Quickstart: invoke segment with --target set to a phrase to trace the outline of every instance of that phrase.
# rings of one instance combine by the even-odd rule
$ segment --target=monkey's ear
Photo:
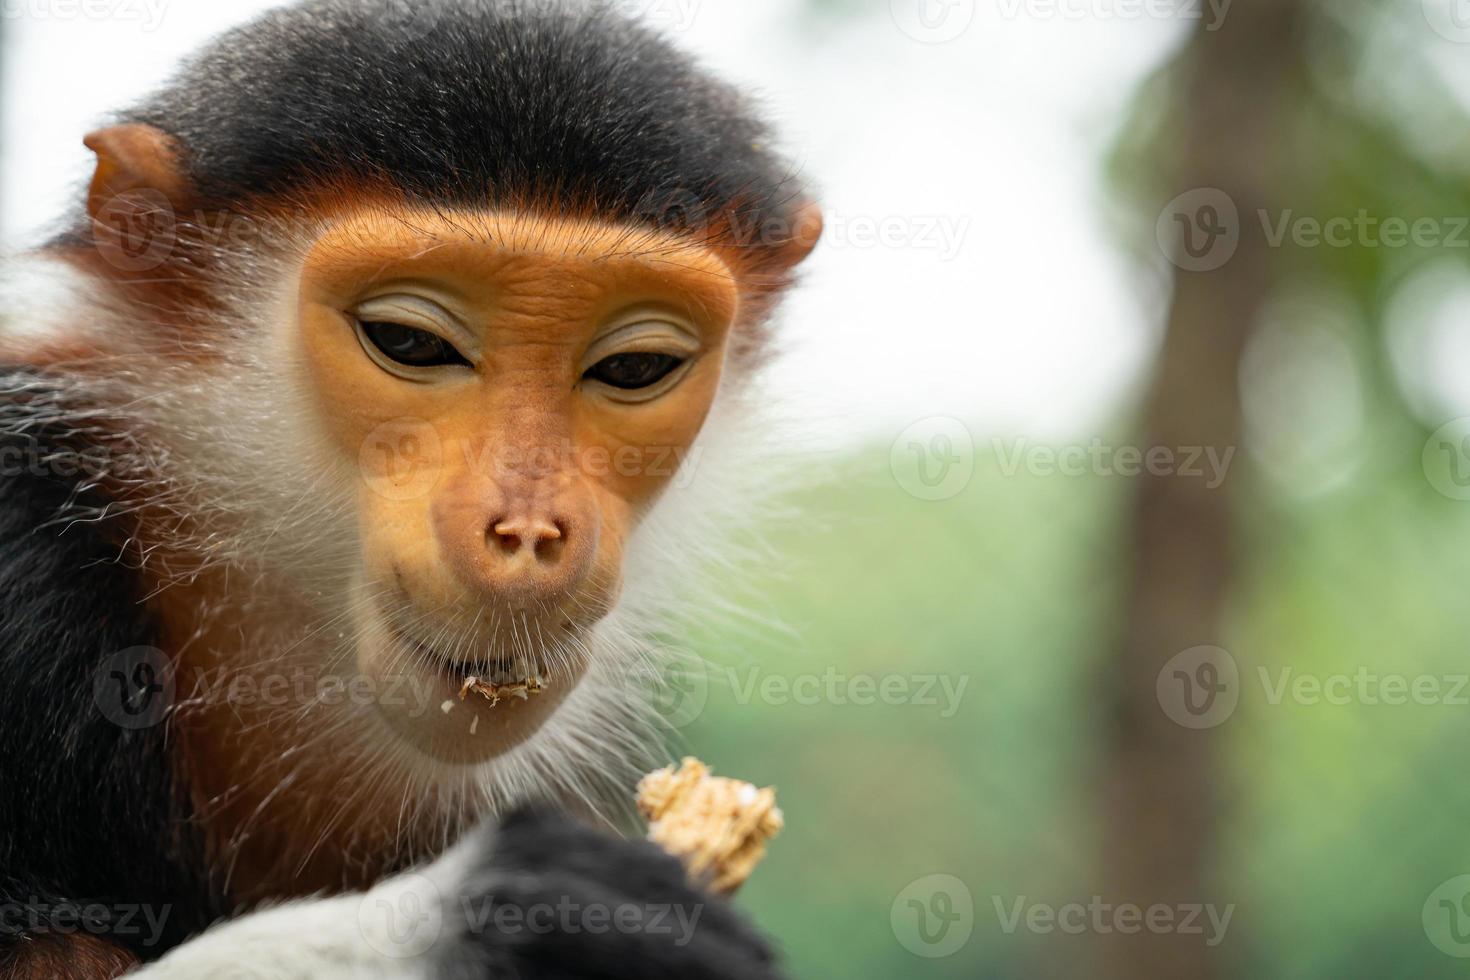
[[[88,211],[95,220],[109,204],[121,196],[147,191],[162,194],[170,203],[181,204],[189,195],[190,183],[183,170],[181,154],[173,138],[157,128],[139,123],[128,123],[93,132],[84,138],[84,144],[96,154],[97,164],[88,195]]]
[[[796,207],[793,214],[790,238],[780,246],[781,263],[787,268],[793,268],[803,262],[813,251],[821,239],[824,228],[824,217],[820,207],[815,201],[805,200]]]

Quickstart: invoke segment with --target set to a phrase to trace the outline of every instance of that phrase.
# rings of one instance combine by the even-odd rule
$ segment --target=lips
[[[462,702],[473,694],[490,702],[492,707],[507,698],[517,698],[521,700],[528,700],[543,693],[547,685],[540,675],[534,675],[527,680],[498,683],[484,680],[477,676],[468,676],[460,686],[459,697]]]
[[[444,676],[459,693],[462,701],[474,692],[495,704],[506,698],[526,699],[541,693],[548,685],[546,667],[535,660],[529,664],[524,659],[499,656],[469,660],[452,656],[412,636],[396,624],[390,624],[390,633],[399,646],[416,654],[432,669]]]
[[[520,634],[460,631],[451,617],[422,614],[406,603],[399,604],[400,615],[376,601],[362,603],[357,614],[356,663],[364,677],[384,691],[413,691],[416,696],[372,698],[375,713],[389,731],[426,760],[456,767],[485,765],[526,743],[554,717],[585,675],[587,660],[554,647],[542,651],[533,645],[539,624],[514,623]]]

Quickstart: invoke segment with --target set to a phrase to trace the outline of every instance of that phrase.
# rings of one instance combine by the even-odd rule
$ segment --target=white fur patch
[[[23,343],[33,345],[48,338],[59,336],[65,327],[69,314],[73,319],[77,311],[86,307],[94,290],[89,279],[64,262],[38,256],[16,256],[0,260],[0,341],[7,345]]]
[[[445,930],[445,909],[453,906],[469,868],[480,855],[486,838],[475,836],[423,870],[389,878],[366,893],[288,903],[231,921],[176,949],[159,962],[128,975],[139,980],[431,980],[433,965],[450,939]]]

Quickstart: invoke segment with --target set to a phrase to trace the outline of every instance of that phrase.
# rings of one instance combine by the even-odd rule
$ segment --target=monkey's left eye
[[[653,353],[624,353],[608,357],[597,363],[584,374],[585,379],[598,381],[620,390],[636,390],[650,387],[665,379],[684,363],[683,359],[672,355]]]
[[[361,322],[360,327],[367,340],[388,359],[398,364],[411,367],[470,366],[470,362],[449,342],[431,332],[391,322]]]

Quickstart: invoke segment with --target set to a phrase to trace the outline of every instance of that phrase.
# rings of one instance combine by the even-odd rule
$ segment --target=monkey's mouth
[[[431,672],[444,680],[462,701],[475,697],[482,698],[493,705],[509,699],[528,700],[543,693],[552,684],[548,678],[550,671],[536,658],[513,657],[497,654],[474,658],[453,656],[413,636],[395,624],[390,624],[390,631],[396,644]]]
[[[354,655],[358,670],[384,694],[371,700],[378,716],[392,732],[429,759],[456,767],[484,765],[527,742],[550,722],[578,686],[590,663],[574,645],[579,637],[549,637],[544,624],[517,620],[500,631],[467,617],[426,614],[403,602],[390,609],[376,601],[359,605]]]

